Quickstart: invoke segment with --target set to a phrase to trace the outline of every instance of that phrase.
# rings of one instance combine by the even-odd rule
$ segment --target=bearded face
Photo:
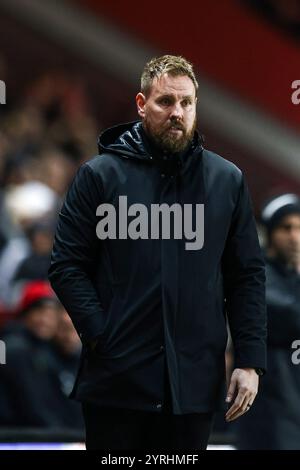
[[[137,102],[139,114],[142,118],[145,131],[161,149],[171,153],[181,152],[186,149],[192,140],[196,126],[196,103],[195,88],[191,79],[187,76],[172,76],[165,74],[158,78],[154,79],[148,96],[146,98],[141,92],[137,96]]]
[[[174,119],[170,119],[170,123],[168,123],[162,128],[153,124],[146,114],[144,121],[144,127],[146,132],[153,140],[156,145],[163,150],[169,153],[175,153],[184,151],[190,144],[193,138],[196,126],[196,116],[195,118],[192,127],[189,129],[186,128],[183,123]]]

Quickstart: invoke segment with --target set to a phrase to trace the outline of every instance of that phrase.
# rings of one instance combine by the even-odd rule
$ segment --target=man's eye
[[[182,102],[182,106],[185,107],[189,106],[191,103],[191,101],[189,100],[185,100]]]
[[[162,105],[168,106],[170,104],[170,100],[168,98],[164,98],[160,101]]]

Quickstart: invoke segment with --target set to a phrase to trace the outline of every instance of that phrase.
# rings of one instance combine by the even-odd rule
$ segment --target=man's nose
[[[178,119],[182,119],[183,114],[181,105],[179,104],[174,104],[171,111],[171,118],[178,120]]]

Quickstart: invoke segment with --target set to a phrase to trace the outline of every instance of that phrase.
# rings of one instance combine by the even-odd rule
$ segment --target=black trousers
[[[158,413],[118,408],[106,408],[90,403],[83,403],[83,412],[86,430],[86,446],[87,450],[183,450],[189,449],[202,450],[206,449],[212,425],[213,413],[197,413],[181,415],[173,415],[171,407],[171,400],[169,384],[166,378],[165,383],[164,405],[162,411]]]

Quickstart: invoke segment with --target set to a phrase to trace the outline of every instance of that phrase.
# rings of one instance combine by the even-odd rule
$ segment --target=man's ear
[[[143,119],[145,116],[145,109],[146,97],[140,92],[139,92],[136,97],[136,103],[139,116]]]

